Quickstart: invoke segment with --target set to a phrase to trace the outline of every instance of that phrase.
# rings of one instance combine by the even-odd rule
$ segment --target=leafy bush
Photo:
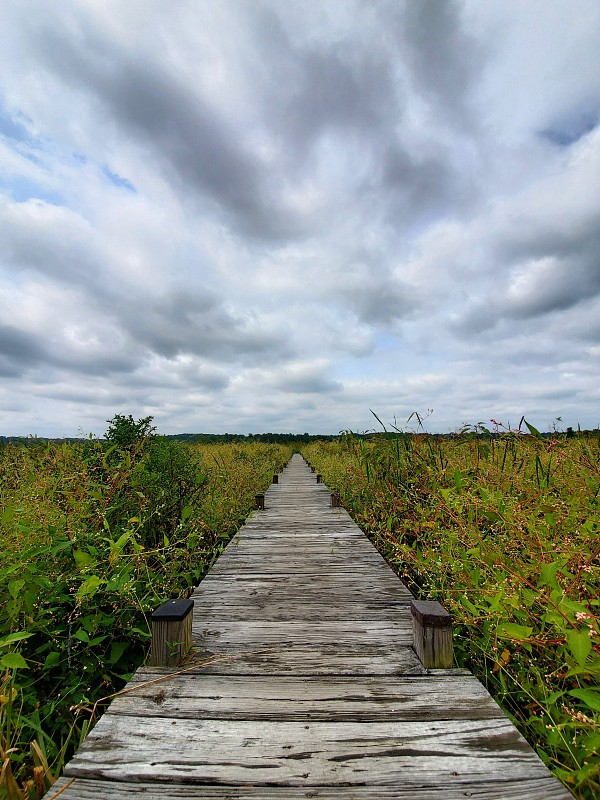
[[[109,426],[105,434],[105,439],[110,445],[114,445],[120,448],[134,448],[144,443],[155,431],[156,427],[151,425],[153,418],[152,416],[140,419],[136,422],[131,415],[126,416],[117,413],[111,420],[108,420]]]

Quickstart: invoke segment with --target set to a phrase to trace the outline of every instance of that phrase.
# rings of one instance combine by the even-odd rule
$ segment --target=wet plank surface
[[[412,648],[411,595],[343,509],[330,509],[330,495],[298,454],[266,494],[266,509],[251,516],[194,593],[193,654],[189,662],[180,669],[145,668],[138,671],[123,694],[117,697],[65,770],[65,775],[45,797],[49,800],[60,790],[60,800],[206,798],[216,800],[291,800],[295,798],[354,798],[454,800],[459,797],[561,800],[572,796],[555,780],[481,685],[467,670],[425,671]]]

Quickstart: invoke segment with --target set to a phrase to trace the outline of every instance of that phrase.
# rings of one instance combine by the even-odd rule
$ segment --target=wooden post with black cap
[[[426,669],[450,669],[453,665],[453,651],[451,619],[447,610],[437,601],[421,601],[413,599],[411,605],[413,624],[413,643],[414,649],[421,662]]]
[[[191,648],[193,599],[173,599],[164,603],[152,613],[152,634],[150,666],[175,666],[179,664]]]

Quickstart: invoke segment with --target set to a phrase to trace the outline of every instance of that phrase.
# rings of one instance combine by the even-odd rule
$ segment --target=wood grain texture
[[[325,676],[321,677],[247,676],[184,674],[156,682],[156,671],[140,670],[130,684],[131,691],[116,698],[111,706],[111,713],[143,717],[162,716],[178,718],[242,719],[288,721],[415,721],[452,719],[504,719],[503,713],[479,681],[469,674],[431,676],[389,677],[384,681],[374,676],[355,677]]]
[[[203,657],[228,655],[228,659],[222,658],[211,662],[202,667],[202,672],[206,674],[275,676],[282,675],[312,676],[329,675],[370,675],[389,676],[411,674],[425,674],[425,670],[412,648],[402,647],[394,651],[390,651],[365,644],[358,650],[332,642],[320,646],[270,647],[248,650],[237,647],[225,648],[223,653],[208,649],[198,652]]]
[[[340,623],[333,621],[324,622],[317,617],[312,621],[272,621],[257,620],[253,623],[247,621],[241,622],[197,620],[193,632],[193,641],[200,646],[219,652],[276,645],[283,647],[319,647],[334,644],[339,648],[343,646],[353,650],[359,649],[368,643],[369,649],[382,648],[388,650],[400,647],[411,647],[412,639],[412,630],[398,614],[395,621],[344,621]]]
[[[178,783],[145,782],[123,783],[95,780],[61,778],[44,800],[53,800],[56,793],[60,791],[59,800],[405,800],[514,800],[572,800],[572,796],[554,779],[549,776],[515,780],[491,780],[474,783],[454,775],[454,782],[442,785],[427,783],[401,785],[393,787],[386,786],[318,787],[296,787],[209,785],[197,786]]]
[[[253,512],[193,594],[192,652],[184,668],[150,667],[140,669],[87,738],[45,800],[61,791],[60,800],[182,800],[290,800],[298,798],[361,800],[452,800],[469,797],[491,800],[565,800],[571,796],[551,775],[478,681],[466,670],[426,670],[413,649],[411,594],[342,508],[331,508],[329,488],[318,483],[301,456],[295,455],[276,483],[265,491],[265,510]]]
[[[337,723],[263,721],[130,717],[108,713],[101,720],[65,770],[67,776],[97,777],[114,780],[139,780],[176,781],[184,778],[186,783],[211,783],[316,786],[344,786],[364,783],[368,775],[369,785],[394,785],[422,780],[452,783],[453,777],[514,779],[543,776],[547,771],[541,761],[531,758],[531,749],[507,719],[423,721],[405,721],[400,725],[389,722]]]

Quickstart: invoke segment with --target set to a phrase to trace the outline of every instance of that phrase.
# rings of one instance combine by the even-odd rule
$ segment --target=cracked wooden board
[[[391,651],[385,648],[369,646],[367,642],[359,648],[331,643],[318,646],[298,646],[292,647],[270,646],[248,649],[235,645],[218,650],[207,643],[194,654],[197,658],[214,660],[201,666],[205,674],[275,676],[284,675],[309,676],[330,675],[334,676],[355,675],[389,676],[411,674],[425,674],[425,670],[412,648],[402,647]]]
[[[287,648],[304,647],[319,647],[334,643],[338,649],[344,647],[355,651],[366,645],[370,648],[382,648],[389,650],[401,647],[412,647],[413,634],[412,627],[405,619],[399,618],[394,622],[364,620],[324,621],[318,618],[313,622],[305,621],[267,621],[263,619],[239,621],[203,620],[196,617],[193,624],[192,632],[194,645],[220,651],[235,647],[245,649],[275,645]]]
[[[192,674],[187,673],[157,681],[156,672],[140,670],[129,685],[130,691],[114,699],[109,712],[133,716],[161,716],[177,718],[244,719],[286,721],[411,721],[442,719],[504,719],[504,714],[485,689],[470,673],[400,677],[388,677],[385,681],[373,676],[357,677],[308,677],[210,676],[199,672]]]
[[[507,719],[384,722],[347,723],[295,722],[240,720],[198,720],[155,717],[128,717],[106,713],[65,770],[66,776],[126,780],[183,781],[187,783],[269,784],[303,786],[344,786],[364,784],[368,780],[369,785],[405,785],[425,780],[434,783],[444,781],[451,786],[454,778],[479,780],[543,777],[548,771]]]
[[[110,781],[60,778],[44,800],[59,800],[55,793],[60,792],[60,800],[151,800],[342,800],[428,800],[525,800],[572,800],[572,796],[553,778],[549,776],[514,780],[483,781],[474,783],[457,778],[451,786],[446,781],[433,785],[425,781],[415,785],[389,787],[385,786],[322,787],[248,786],[193,786],[177,783],[118,783]]]
[[[195,618],[202,619],[210,618],[215,621],[254,623],[261,619],[267,622],[293,623],[303,621],[307,623],[334,622],[340,618],[336,608],[325,602],[287,602],[283,596],[276,600],[272,598],[261,601],[257,599],[241,601],[241,605],[234,603],[219,603],[218,599],[202,598],[195,607]],[[401,601],[382,604],[357,601],[348,605],[344,614],[344,621],[377,621],[393,623],[402,612],[410,612],[409,605]],[[410,620],[403,623],[410,627]]]
[[[325,576],[315,575],[309,579],[302,575],[267,574],[261,577],[241,571],[235,578],[225,582],[215,579],[201,583],[194,591],[192,595],[195,601],[200,601],[204,598],[218,597],[227,603],[241,603],[253,597],[276,598],[281,596],[306,600],[308,603],[317,601],[334,602],[340,610],[340,617],[346,603],[356,601],[374,603],[401,602],[410,603],[412,596],[399,580],[394,576],[389,580],[383,579],[379,583],[377,575],[357,575],[345,573]]]

